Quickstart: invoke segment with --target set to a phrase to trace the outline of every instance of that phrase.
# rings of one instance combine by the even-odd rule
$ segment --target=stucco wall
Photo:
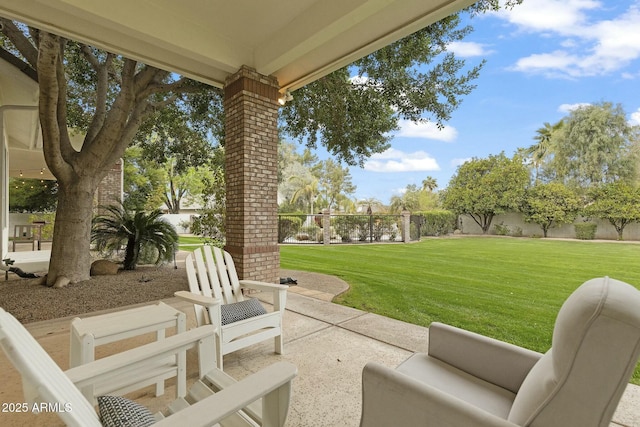
[[[524,222],[520,213],[509,213],[498,215],[494,218],[488,234],[496,234],[495,225],[500,224],[508,226],[511,231],[510,234],[519,226],[522,230],[522,236],[543,236],[542,228],[538,224]],[[613,240],[617,240],[618,237],[615,229],[608,221],[604,220],[595,219],[591,221],[597,223],[596,239]],[[553,227],[548,230],[548,237],[553,238],[575,238],[575,233],[573,224],[566,224],[559,227]],[[481,228],[476,224],[472,218],[467,215],[461,215],[460,220],[462,225],[461,230],[464,234],[482,234]],[[625,227],[623,235],[623,240],[640,240],[640,223],[632,223]],[[576,222],[583,221],[579,217]]]

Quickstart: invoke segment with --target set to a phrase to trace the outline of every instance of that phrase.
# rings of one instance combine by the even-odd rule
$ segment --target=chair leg
[[[217,333],[215,334],[216,338],[216,347],[215,351],[216,357],[216,366],[219,370],[223,371],[223,357],[222,340],[220,334]]]
[[[282,333],[274,338],[275,346],[275,353],[278,354],[284,354],[284,341],[282,335]]]

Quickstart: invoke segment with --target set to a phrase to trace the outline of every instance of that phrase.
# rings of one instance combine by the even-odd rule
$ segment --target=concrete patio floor
[[[429,329],[327,302],[335,288],[328,293],[311,287],[293,286],[289,289],[285,321],[285,355],[273,354],[273,342],[269,341],[225,356],[225,371],[238,379],[280,360],[288,361],[298,366],[298,375],[293,384],[293,395],[286,426],[294,427],[355,427],[359,425],[361,392],[361,370],[368,361],[377,361],[393,368],[415,351],[426,351]],[[71,317],[49,321],[27,324],[27,328],[61,367],[67,369],[69,361],[69,326]],[[640,426],[640,386],[629,385],[615,415],[613,426]],[[21,380],[4,354],[0,352],[0,371],[2,375],[0,386],[0,403],[23,402]],[[54,414],[9,413],[0,411],[0,426],[54,426],[63,425]],[[172,381],[168,381],[165,394],[158,398],[153,396],[154,387],[149,387],[128,395],[154,411],[160,410],[173,399],[175,388]],[[153,340],[154,336],[146,335],[98,347],[96,357],[102,357]],[[188,314],[188,328],[195,326],[192,306],[172,297],[163,301]],[[188,372],[192,382],[196,373],[195,353],[188,356]],[[264,302],[269,303],[267,297],[257,294]]]

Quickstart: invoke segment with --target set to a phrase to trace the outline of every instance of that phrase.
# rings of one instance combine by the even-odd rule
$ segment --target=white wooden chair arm
[[[208,307],[216,305],[221,305],[222,301],[216,298],[204,296],[187,291],[178,291],[174,293],[174,296],[195,304],[203,306]]]
[[[264,397],[263,406],[263,425],[282,425],[286,416],[290,392],[291,381],[297,374],[297,367],[287,362],[277,362],[239,381],[177,413],[153,425],[159,427],[188,426],[192,427],[212,425],[247,406],[247,405]]]
[[[256,290],[264,291],[268,292],[271,291],[285,291],[288,289],[288,285],[283,285],[275,284],[264,282],[249,280],[240,280],[239,282],[241,287],[244,287]]]
[[[91,385],[106,380],[115,375],[131,371],[134,372],[151,361],[160,360],[184,350],[191,348],[206,340],[211,340],[211,346],[215,345],[213,341],[215,328],[210,324],[179,334],[110,356],[67,370],[65,373],[76,386],[81,389],[85,386]],[[212,360],[211,367],[215,366]]]

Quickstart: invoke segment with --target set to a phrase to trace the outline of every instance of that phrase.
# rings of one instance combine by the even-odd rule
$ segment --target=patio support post
[[[252,68],[245,66],[226,79],[224,90],[225,128],[226,208],[226,250],[232,255],[239,277],[245,279],[279,283],[279,258],[277,212],[277,197],[278,101],[279,85],[276,78],[259,74]]]

